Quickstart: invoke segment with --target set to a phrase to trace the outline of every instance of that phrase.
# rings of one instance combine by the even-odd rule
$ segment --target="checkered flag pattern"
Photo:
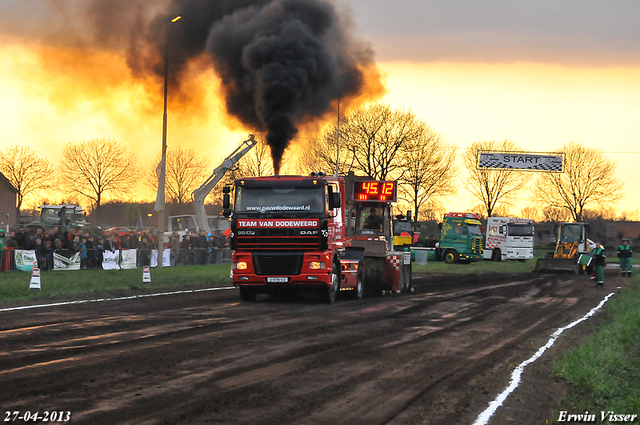
[[[393,254],[395,255],[388,255],[390,263],[395,269],[395,270],[399,271],[400,269],[401,264],[402,260],[402,256],[401,255],[397,255]]]
[[[562,163],[537,164],[526,167],[515,167],[504,163],[500,161],[484,160],[485,161],[480,160],[478,166],[481,168],[488,168],[511,169],[539,170],[542,171],[553,171],[562,172]]]

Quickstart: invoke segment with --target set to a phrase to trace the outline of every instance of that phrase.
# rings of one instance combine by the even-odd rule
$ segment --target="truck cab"
[[[444,215],[441,225],[441,233],[440,240],[437,245],[436,255],[446,263],[466,263],[481,260],[483,256],[483,229],[481,224],[479,214],[450,212]]]
[[[239,288],[241,298],[246,301],[255,300],[258,293],[273,294],[284,291],[312,291],[318,293],[324,302],[333,303],[338,292],[346,292],[356,298],[361,298],[368,287],[368,292],[379,294],[384,290],[399,291],[410,288],[410,253],[407,251],[407,266],[402,264],[402,253],[393,253],[393,237],[391,221],[391,203],[395,202],[397,191],[396,182],[373,181],[369,178],[329,176],[323,173],[313,173],[309,176],[274,176],[237,179],[232,188],[225,188],[223,202],[224,214],[232,217],[229,238],[233,256],[232,272],[233,284]]]
[[[71,228],[80,229],[88,233],[95,235],[102,235],[102,230],[99,226],[87,223],[81,206],[73,204],[49,205],[40,205],[40,213],[39,220],[31,222],[24,226],[28,228],[33,232],[38,228],[45,230],[49,230],[56,226],[63,230],[67,230]]]
[[[338,249],[344,248],[345,230],[343,223],[344,209],[342,202],[344,183],[338,177],[314,176],[307,177],[293,176],[275,176],[240,179],[234,182],[233,216],[229,238],[231,247],[234,251],[232,268],[234,285],[239,286],[242,300],[254,300],[257,293],[272,293],[277,290],[296,288],[317,290],[325,301],[332,302],[339,287],[340,269]],[[225,210],[229,213],[229,206],[225,197]]]
[[[498,261],[507,260],[512,260],[525,261],[533,258],[534,234],[534,224],[533,220],[521,218],[507,217],[488,217],[487,224],[485,246],[483,253],[483,259],[488,260]]]

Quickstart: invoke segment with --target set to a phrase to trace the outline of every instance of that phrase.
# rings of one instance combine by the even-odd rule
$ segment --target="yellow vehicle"
[[[395,248],[401,250],[405,247],[408,248],[417,242],[419,237],[420,232],[414,231],[411,211],[407,211],[405,215],[396,215],[393,221],[393,243]]]
[[[533,272],[571,272],[577,274],[584,273],[588,267],[578,262],[580,255],[583,254],[590,256],[594,243],[587,238],[588,228],[588,224],[584,223],[558,223],[555,228],[556,244],[554,252],[548,252],[544,259],[539,259]]]

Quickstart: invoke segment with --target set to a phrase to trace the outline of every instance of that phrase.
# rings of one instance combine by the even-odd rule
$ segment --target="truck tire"
[[[364,273],[362,269],[360,268],[358,272],[357,279],[357,284],[356,288],[353,292],[352,294],[354,299],[361,299],[363,298],[364,290]]]
[[[320,293],[321,299],[324,303],[331,304],[335,302],[336,295],[339,289],[339,284],[340,278],[338,272],[338,268],[334,262],[332,269],[332,284],[326,288],[322,288]]]
[[[574,274],[578,275],[582,274],[583,268],[584,267],[580,264],[576,264],[574,271]]]
[[[411,292],[411,268],[403,265],[404,271],[403,269],[401,288],[401,292],[406,293]]]
[[[255,301],[257,296],[256,292],[253,289],[241,286],[239,290],[240,292],[240,296],[242,301]]]
[[[412,292],[412,269],[410,265],[407,275],[407,282],[405,286],[405,291],[408,292]]]
[[[406,279],[404,275],[404,273],[401,273],[399,281],[399,287],[397,293],[401,293],[405,292]]]
[[[364,296],[369,298],[374,297],[379,297],[383,295],[384,269],[384,259],[367,257],[365,260],[366,266],[364,284]]]
[[[443,257],[443,261],[448,264],[455,264],[459,262],[459,255],[456,250],[452,249],[447,249],[444,253]]]
[[[502,259],[501,253],[500,249],[494,249],[492,252],[492,261],[501,261]]]

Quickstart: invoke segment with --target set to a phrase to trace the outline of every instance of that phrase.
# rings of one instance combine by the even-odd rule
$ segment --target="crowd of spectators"
[[[169,240],[169,248],[171,249],[170,260],[171,265],[174,266],[179,263],[186,264],[216,264],[222,262],[222,255],[223,249],[229,247],[229,243],[223,232],[216,230],[213,234],[201,231],[199,235],[196,231],[188,232],[180,239],[178,231],[174,231]]]
[[[7,236],[4,231],[0,229],[0,263],[4,269],[13,269],[3,261],[3,252],[12,249],[34,250],[40,270],[49,270],[54,268],[54,252],[70,259],[80,252],[80,269],[101,269],[105,251],[111,252],[134,249],[138,250],[137,259],[137,266],[150,265],[152,250],[157,249],[157,244],[153,234],[147,231],[139,232],[133,229],[128,233],[108,231],[103,235],[93,235],[80,229],[71,229],[62,231],[56,226],[49,230],[38,228],[32,233],[28,227],[23,227],[17,231],[10,231]],[[208,235],[206,231],[187,233],[181,240],[176,230],[169,238],[170,258],[172,267],[178,264],[188,265],[221,263],[223,249],[229,246],[226,236],[220,230]]]

